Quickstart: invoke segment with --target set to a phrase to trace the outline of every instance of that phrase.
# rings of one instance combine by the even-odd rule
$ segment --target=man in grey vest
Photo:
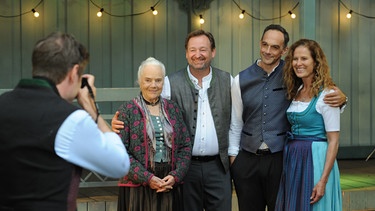
[[[178,103],[183,110],[184,119],[192,135],[193,147],[191,164],[188,172],[184,180],[183,190],[184,196],[184,207],[185,211],[193,210],[196,211],[231,211],[231,182],[229,170],[228,144],[230,120],[231,116],[231,88],[232,76],[227,72],[223,71],[211,66],[211,61],[215,56],[216,52],[214,36],[211,33],[201,30],[190,32],[185,41],[186,58],[189,66],[167,76],[164,84],[163,95]]]
[[[285,63],[281,58],[287,51],[287,45],[289,40],[289,36],[287,32],[282,26],[272,24],[265,28],[260,43],[260,58],[252,65],[238,74],[233,81],[232,92],[232,101],[233,111],[230,134],[229,153],[231,164],[231,171],[237,194],[239,207],[239,211],[264,211],[267,205],[268,211],[274,211],[283,164],[283,154],[282,154],[286,132],[291,129],[286,117],[286,111],[290,103],[286,98],[285,90],[283,84],[283,78],[282,69]],[[325,101],[332,106],[338,107],[344,103],[346,98],[344,94],[336,87],[336,92],[326,96]]]

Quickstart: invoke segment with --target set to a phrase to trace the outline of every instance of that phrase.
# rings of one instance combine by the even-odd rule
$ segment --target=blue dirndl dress
[[[275,210],[280,211],[342,211],[342,196],[340,184],[340,176],[337,161],[335,161],[327,182],[324,196],[319,201],[314,204],[310,205],[310,198],[314,187],[318,182],[323,172],[326,159],[326,154],[328,146],[327,140],[325,136],[325,129],[322,115],[316,111],[316,104],[318,97],[314,97],[307,108],[301,112],[287,112],[288,119],[292,126],[292,132],[287,137],[287,142],[284,149],[284,164]]]

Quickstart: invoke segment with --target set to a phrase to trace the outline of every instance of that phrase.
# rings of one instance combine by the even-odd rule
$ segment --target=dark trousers
[[[231,183],[230,173],[228,172],[225,173],[220,160],[219,157],[217,159],[210,161],[200,161],[192,160],[189,170],[187,174],[184,179],[183,189],[184,205],[184,211],[203,211],[203,209],[206,211],[230,211],[231,209],[232,192]]]
[[[268,211],[273,211],[275,207],[283,165],[283,153],[281,152],[265,155],[257,155],[242,150],[240,151],[231,167],[231,172],[235,187],[238,200],[239,211],[264,211],[267,205]]]

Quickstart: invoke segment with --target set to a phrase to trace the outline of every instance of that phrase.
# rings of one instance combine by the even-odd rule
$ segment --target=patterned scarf
[[[151,115],[143,98],[141,93],[140,95],[136,97],[136,101],[141,107],[145,114],[146,122],[146,128],[147,134],[150,140],[151,140],[148,144],[150,164],[151,164],[151,169],[154,170],[155,165],[154,161],[154,157],[156,150],[156,141],[155,130],[153,124],[152,125]],[[167,158],[171,163],[172,144],[172,140],[173,128],[167,117],[166,112],[164,106],[164,101],[162,98],[159,100],[160,104],[160,110],[159,112],[162,125],[164,133],[164,143],[166,147],[167,152],[166,154]]]

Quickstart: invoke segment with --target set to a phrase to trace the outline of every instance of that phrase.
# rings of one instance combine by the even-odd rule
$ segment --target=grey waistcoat
[[[283,79],[282,68],[284,65],[284,61],[281,61],[277,68],[268,76],[264,70],[255,63],[251,66],[239,73],[239,80],[243,105],[243,114],[242,116],[244,123],[243,129],[241,133],[240,148],[253,153],[260,147],[263,141],[268,145],[272,153],[283,150],[285,135],[288,130],[290,130],[290,126],[286,116],[286,111],[289,106],[290,101],[286,99],[286,91],[283,85]]]
[[[229,170],[228,149],[228,142],[231,112],[231,77],[229,73],[212,67],[212,79],[210,83],[210,87],[208,90],[208,96],[211,110],[219,143],[219,152],[222,164],[225,172]],[[183,110],[183,114],[184,120],[191,133],[194,140],[196,129],[197,111],[199,91],[197,91],[189,78],[186,67],[168,76],[170,82],[171,92],[171,100],[175,101]]]

